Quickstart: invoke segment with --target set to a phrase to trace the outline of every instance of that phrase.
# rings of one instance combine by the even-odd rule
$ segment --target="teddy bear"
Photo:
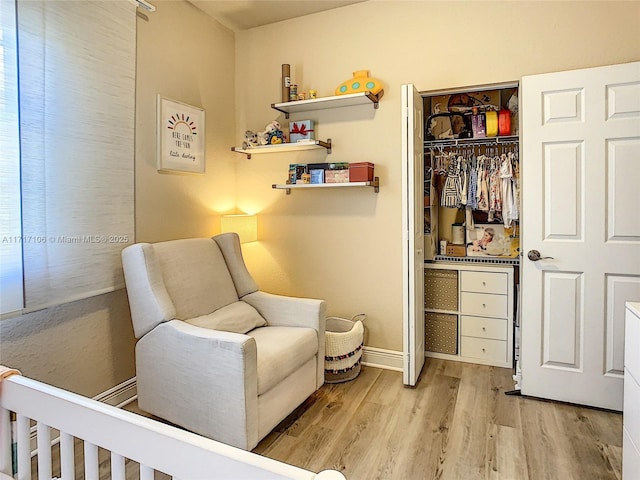
[[[258,137],[256,133],[250,130],[246,130],[245,133],[244,139],[242,143],[242,149],[247,149],[258,146]]]

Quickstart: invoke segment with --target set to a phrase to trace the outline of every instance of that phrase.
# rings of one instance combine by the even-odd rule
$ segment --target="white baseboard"
[[[403,352],[365,346],[363,349],[362,364],[367,366],[403,372]]]
[[[108,390],[97,395],[93,399],[107,404],[113,406],[120,408],[134,401],[137,397],[136,377],[133,377]]]

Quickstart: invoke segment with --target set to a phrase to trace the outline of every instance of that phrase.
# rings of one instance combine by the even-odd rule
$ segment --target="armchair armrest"
[[[259,291],[241,297],[241,300],[246,302],[255,308],[266,320],[270,326],[286,326],[314,328],[318,336],[318,350],[316,366],[316,387],[320,388],[324,382],[325,329],[326,325],[326,303],[322,300],[282,296]]]
[[[197,327],[178,320],[173,320],[159,325],[140,339],[136,346],[137,385],[140,408],[153,414],[213,439],[245,449],[252,449],[258,441],[257,420],[257,355],[255,339],[245,335]]]
[[[291,326],[312,328],[324,335],[326,318],[326,303],[322,300],[276,295],[260,291],[246,295],[241,299],[255,308],[266,320],[269,325],[276,326]]]

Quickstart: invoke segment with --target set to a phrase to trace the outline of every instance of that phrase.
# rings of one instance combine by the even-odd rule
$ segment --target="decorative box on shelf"
[[[325,170],[325,183],[349,183],[349,169],[343,169],[337,170]]]
[[[291,184],[303,183],[302,181],[303,175],[308,173],[307,164],[290,164],[289,169],[288,183]]]
[[[289,137],[291,143],[296,143],[302,140],[311,140],[315,138],[314,129],[314,124],[313,120],[304,120],[298,121],[290,122],[290,126]]]
[[[320,184],[324,183],[324,169],[309,169],[310,179],[310,183],[313,184]]]
[[[374,178],[374,164],[369,162],[361,162],[357,163],[349,163],[349,181],[354,182],[361,182],[372,181]]]
[[[462,257],[466,256],[466,246],[463,244],[447,244],[446,249],[446,253],[448,256],[457,257]]]

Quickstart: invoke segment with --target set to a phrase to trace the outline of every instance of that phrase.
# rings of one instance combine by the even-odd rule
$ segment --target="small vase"
[[[341,95],[362,92],[369,91],[375,94],[379,93],[382,89],[382,85],[380,81],[374,78],[369,77],[369,70],[361,70],[353,72],[353,78],[349,79],[338,86],[335,91],[335,95]]]

